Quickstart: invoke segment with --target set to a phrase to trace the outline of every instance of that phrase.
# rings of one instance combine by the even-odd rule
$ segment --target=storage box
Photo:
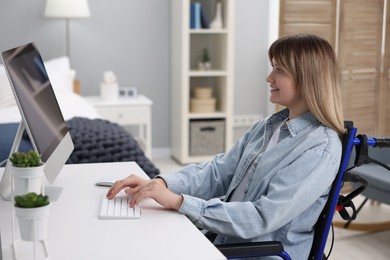
[[[214,155],[225,151],[225,120],[192,120],[190,123],[190,145],[189,150],[190,156],[199,156]]]
[[[193,91],[193,97],[197,99],[208,99],[212,98],[212,88],[210,87],[195,87]]]
[[[201,99],[191,98],[190,103],[190,111],[193,113],[212,113],[216,111],[216,100],[215,98],[205,99]]]

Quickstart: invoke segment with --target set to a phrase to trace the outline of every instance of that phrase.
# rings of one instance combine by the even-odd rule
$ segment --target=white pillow
[[[84,117],[92,119],[97,118],[101,118],[96,108],[89,103],[81,96],[73,92],[61,89],[55,89],[55,94],[61,110],[65,120],[68,120],[74,117]]]
[[[63,89],[71,91],[73,91],[73,84],[75,77],[76,73],[74,69],[73,71],[70,66],[70,62],[68,57],[64,56],[65,57],[61,57],[54,59],[49,60],[44,62],[50,81],[52,85],[53,89]]]
[[[64,71],[59,71],[50,73],[48,72],[49,79],[53,88],[53,90],[59,89],[68,91],[73,92],[73,87],[76,73],[75,70],[69,70],[71,69]]]
[[[0,109],[12,106],[16,106],[16,102],[10,85],[6,73],[2,73],[1,68],[0,69]]]
[[[65,71],[71,69],[69,57],[65,56],[61,57],[45,61],[44,60],[45,67],[48,72]]]

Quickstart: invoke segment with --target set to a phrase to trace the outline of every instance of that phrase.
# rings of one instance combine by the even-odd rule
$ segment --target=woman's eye
[[[283,70],[277,67],[274,67],[273,65],[274,70],[278,73],[283,73]]]
[[[271,64],[271,66],[273,69],[274,70],[278,73],[283,73],[283,70],[278,67],[276,66],[278,65]]]

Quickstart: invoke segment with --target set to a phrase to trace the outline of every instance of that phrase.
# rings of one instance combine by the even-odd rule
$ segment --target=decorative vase
[[[45,206],[33,208],[25,208],[15,207],[15,215],[18,219],[20,234],[22,240],[27,241],[41,241],[46,239],[47,233],[47,224],[49,212],[49,208],[50,204]]]
[[[222,4],[219,0],[219,2],[217,2],[215,11],[215,15],[213,20],[210,24],[210,28],[215,29],[219,29],[223,28],[222,13]]]
[[[11,169],[14,183],[13,196],[26,194],[30,192],[34,192],[38,194],[43,192],[43,178],[44,174],[43,170],[45,166],[44,164],[34,167],[18,167],[11,165]]]

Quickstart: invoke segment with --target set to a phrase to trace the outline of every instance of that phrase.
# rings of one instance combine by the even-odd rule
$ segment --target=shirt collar
[[[309,128],[311,128],[320,123],[311,112],[307,112],[293,119],[288,120],[284,126],[283,124],[282,128],[286,127],[290,133],[292,137],[296,136],[302,132]],[[271,116],[269,122],[270,124],[274,124],[284,120],[288,118],[289,112],[287,108],[276,113]]]

